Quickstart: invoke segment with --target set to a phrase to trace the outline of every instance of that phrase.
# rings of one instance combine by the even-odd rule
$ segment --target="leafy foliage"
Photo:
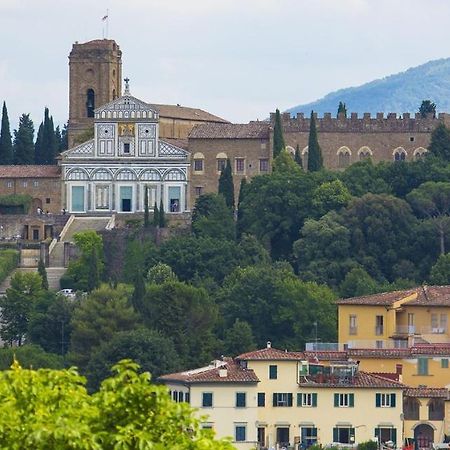
[[[433,118],[437,117],[436,116],[436,104],[430,100],[423,100],[419,108],[419,112],[422,118],[426,118],[430,113]]]
[[[4,281],[11,271],[15,269],[19,262],[19,253],[17,250],[9,249],[0,250],[0,283]]]

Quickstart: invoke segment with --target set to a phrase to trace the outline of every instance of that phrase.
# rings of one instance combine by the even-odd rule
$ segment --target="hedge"
[[[0,283],[4,281],[11,271],[15,269],[18,265],[19,261],[19,252],[16,250],[9,249],[5,250],[0,250]]]
[[[25,194],[10,194],[8,195],[0,195],[0,212],[4,214],[26,214],[30,209],[32,201],[32,196]]]

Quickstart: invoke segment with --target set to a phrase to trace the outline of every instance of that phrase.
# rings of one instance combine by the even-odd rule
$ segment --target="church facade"
[[[189,176],[189,155],[186,150],[159,138],[159,112],[150,105],[132,96],[129,90],[127,79],[124,95],[94,110],[94,138],[62,153],[60,161],[62,182],[62,204],[68,213],[87,214],[135,213],[145,211],[145,192],[147,188],[148,208],[153,211],[155,203],[159,206],[161,201],[166,213],[182,213],[189,210],[188,180]]]

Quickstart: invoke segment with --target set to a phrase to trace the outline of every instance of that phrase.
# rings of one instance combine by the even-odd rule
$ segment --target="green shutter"
[[[275,393],[273,393],[273,406],[276,407],[277,405],[277,394]]]
[[[350,428],[350,437],[353,436],[354,440],[353,438],[353,442],[356,442],[355,429],[356,428]],[[351,442],[351,439],[350,440]]]
[[[317,393],[313,393],[312,396],[312,405],[313,407],[317,407]]]
[[[393,393],[391,395],[390,407],[395,408],[396,406],[396,395],[397,394]]]
[[[378,427],[374,429],[374,435],[377,439],[379,436],[379,429]]]
[[[396,428],[393,428],[391,432],[391,439],[394,443],[395,445],[397,442],[397,432]]]
[[[339,432],[338,428],[333,428],[333,442],[336,443],[339,441]]]
[[[334,397],[334,407],[338,407],[339,405],[339,394],[336,394],[335,392]],[[336,442],[338,441],[333,441]]]
[[[297,405],[298,407],[302,407],[302,395],[301,393],[297,393]]]
[[[376,393],[376,407],[381,407],[381,395],[380,393]]]
[[[354,394],[352,393],[350,394],[349,395],[349,407],[354,407]]]
[[[293,406],[293,395],[292,393],[288,393],[288,405],[286,406],[291,407]]]

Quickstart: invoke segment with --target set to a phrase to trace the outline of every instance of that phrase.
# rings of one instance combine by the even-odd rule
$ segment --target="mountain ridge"
[[[301,112],[309,115],[312,109],[320,115],[330,111],[334,117],[337,112],[339,101],[345,102],[348,113],[355,112],[359,114],[368,113],[375,114],[379,112],[401,114],[405,112],[413,113],[417,112],[422,100],[428,99],[437,104],[437,112],[450,112],[450,57],[429,61],[421,65],[409,68],[404,71],[371,81],[358,86],[340,89],[329,93],[316,101],[292,107],[285,111],[294,114]]]

